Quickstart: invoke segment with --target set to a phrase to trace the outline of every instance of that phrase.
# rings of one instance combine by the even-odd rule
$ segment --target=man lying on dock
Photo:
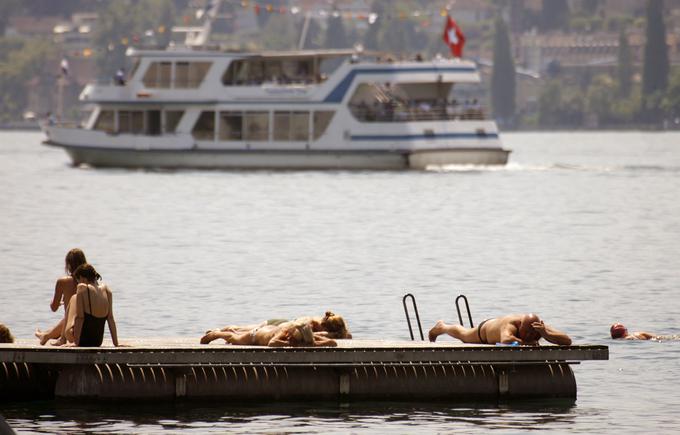
[[[466,328],[460,325],[448,324],[441,320],[437,321],[435,325],[429,332],[429,341],[434,342],[441,334],[447,334],[466,343],[485,344],[493,344],[500,343],[505,344],[538,345],[538,341],[542,338],[549,342],[559,345],[571,345],[572,341],[568,335],[546,324],[535,314],[525,314],[521,315],[511,315],[482,321],[476,328]]]
[[[277,325],[270,324],[257,326],[249,330],[238,330],[228,331],[216,330],[208,331],[200,340],[200,344],[207,344],[217,339],[223,339],[228,343],[236,345],[252,345],[259,346],[280,347],[291,346],[295,347],[310,346],[323,346],[334,347],[338,345],[335,340],[328,338],[326,333],[313,331],[310,322],[300,321],[294,322],[288,322]]]

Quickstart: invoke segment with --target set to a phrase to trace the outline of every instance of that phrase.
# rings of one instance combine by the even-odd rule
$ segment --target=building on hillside
[[[53,29],[62,22],[62,18],[57,16],[40,17],[24,16],[11,16],[5,30],[4,36],[24,37],[49,36],[53,33]]]

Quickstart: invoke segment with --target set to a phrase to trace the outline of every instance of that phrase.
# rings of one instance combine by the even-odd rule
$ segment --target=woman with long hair
[[[67,319],[64,335],[69,345],[73,345],[81,347],[100,347],[103,341],[104,326],[107,322],[114,346],[119,346],[117,330],[112,308],[112,293],[108,286],[99,282],[101,277],[91,264],[83,264],[76,269],[73,276],[77,283],[76,294],[72,297],[67,310]]]
[[[65,340],[63,334],[66,321],[66,312],[69,303],[72,297],[76,292],[76,282],[73,276],[74,271],[81,265],[87,263],[85,255],[81,249],[74,248],[67,253],[65,259],[65,269],[66,275],[57,280],[52,301],[50,305],[51,310],[55,312],[59,309],[60,305],[64,305],[64,316],[55,326],[44,332],[36,328],[35,335],[40,341],[40,345],[44,345],[51,339],[59,339],[56,344],[64,344]]]

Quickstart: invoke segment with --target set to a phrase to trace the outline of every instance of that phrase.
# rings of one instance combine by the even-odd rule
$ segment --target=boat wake
[[[559,171],[594,172],[599,173],[622,172],[669,172],[676,173],[680,172],[680,166],[644,165],[626,165],[596,166],[561,163],[533,164],[513,163],[509,163],[505,166],[495,165],[432,165],[427,166],[426,171],[433,172],[536,172]]]

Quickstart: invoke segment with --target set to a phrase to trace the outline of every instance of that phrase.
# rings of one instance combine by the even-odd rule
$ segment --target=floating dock
[[[106,399],[161,399],[204,398],[230,400],[315,400],[319,399],[398,400],[493,400],[524,398],[576,398],[577,388],[571,365],[586,360],[608,360],[608,346],[542,346],[538,347],[477,345],[404,341],[339,340],[336,348],[274,348],[217,344],[199,345],[195,340],[173,339],[142,339],[129,342],[131,347],[72,348],[40,346],[26,340],[13,344],[0,344],[0,400],[28,400],[58,397]]]

